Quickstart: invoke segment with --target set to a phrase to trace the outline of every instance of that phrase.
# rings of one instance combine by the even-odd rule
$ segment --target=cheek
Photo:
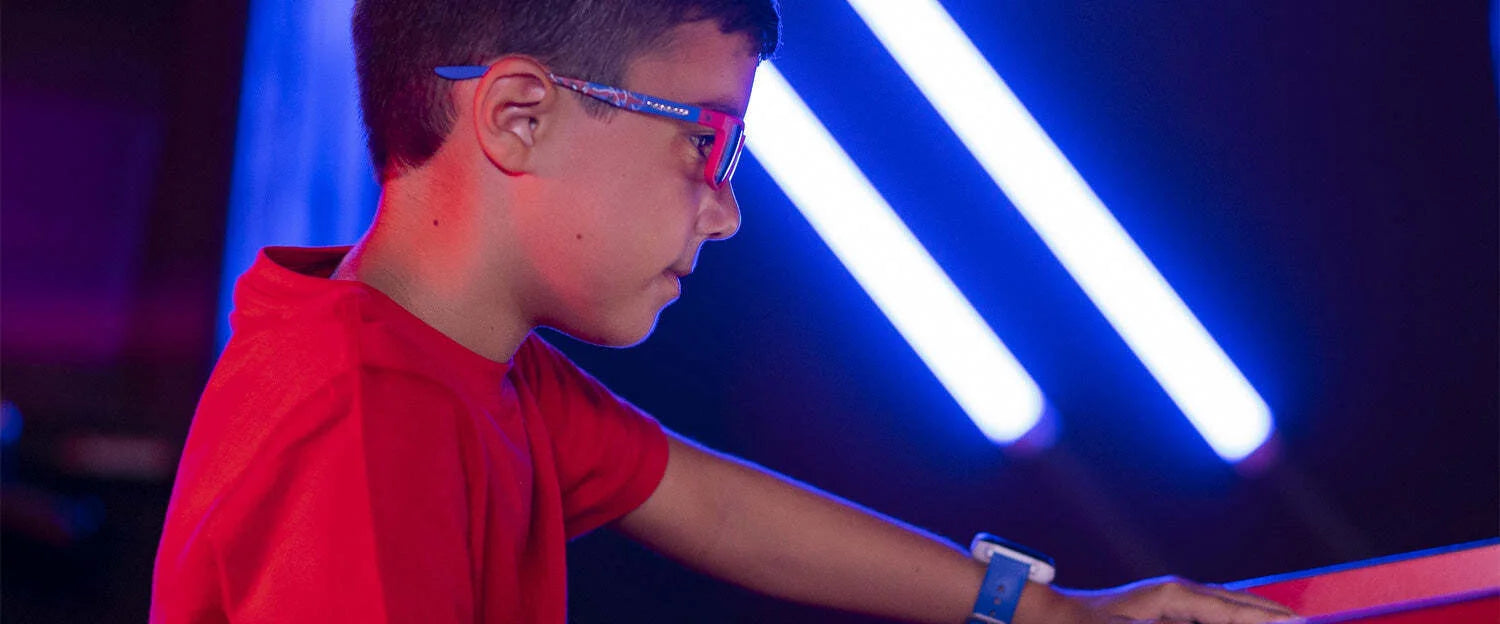
[[[527,244],[540,269],[550,274],[555,287],[574,291],[573,296],[585,296],[581,291],[623,286],[627,282],[646,279],[675,260],[688,243],[694,229],[693,217],[704,187],[701,182],[701,164],[687,160],[695,156],[689,143],[675,130],[619,116],[613,121],[573,135],[550,154],[538,176],[546,192],[545,212],[535,216]]]
[[[697,197],[698,177],[685,173],[683,156],[671,140],[657,133],[644,136],[622,136],[610,146],[575,154],[579,165],[570,176],[569,186],[577,199],[576,226],[583,239],[574,241],[604,246],[646,244],[656,237],[680,237],[680,227],[691,227],[681,222],[691,218]],[[620,253],[629,249],[615,249]]]
[[[702,175],[702,163],[686,135],[673,124],[631,113],[622,113],[610,123],[600,125],[599,130],[570,146],[569,158],[579,183],[590,184],[604,192],[615,193],[614,197],[644,195],[661,195],[689,189]]]

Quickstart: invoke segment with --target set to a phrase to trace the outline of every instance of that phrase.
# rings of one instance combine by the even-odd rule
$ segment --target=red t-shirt
[[[667,439],[657,422],[616,396],[535,335],[527,338],[510,363],[493,362],[461,346],[366,284],[326,279],[348,249],[267,248],[235,287],[234,332],[198,405],[180,464],[154,570],[151,622],[565,622],[566,603],[565,542],[635,510],[654,490],[665,472]]]

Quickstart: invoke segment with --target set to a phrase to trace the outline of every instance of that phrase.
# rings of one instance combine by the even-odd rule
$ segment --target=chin
[[[645,323],[612,323],[612,319],[605,319],[600,323],[576,326],[558,326],[553,328],[581,341],[598,346],[614,348],[626,348],[638,345],[652,334],[657,324],[659,311]]]

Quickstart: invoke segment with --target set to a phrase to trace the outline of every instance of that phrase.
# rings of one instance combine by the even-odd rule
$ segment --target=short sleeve
[[[465,467],[467,453],[458,431],[457,398],[437,384],[405,373],[369,370],[339,377],[338,386],[319,393],[285,416],[282,435],[225,499],[223,509],[216,510],[211,535],[225,609],[231,621],[408,622],[472,622],[475,616],[474,568],[467,544],[470,520]]]
[[[668,455],[667,436],[656,420],[618,396],[535,334],[529,336],[516,357],[516,367],[533,389],[550,434],[562,496],[567,538],[573,539],[636,510],[655,490],[665,473]]]

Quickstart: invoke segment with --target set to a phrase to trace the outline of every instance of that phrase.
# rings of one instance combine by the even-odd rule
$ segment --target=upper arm
[[[704,561],[707,553],[712,551],[721,536],[725,518],[726,491],[719,486],[729,461],[723,456],[664,428],[667,435],[669,452],[666,470],[658,486],[643,504],[619,520],[614,527],[626,536],[673,558],[691,563]]]
[[[562,500],[566,536],[570,540],[617,519],[640,506],[659,485],[669,454],[665,432],[654,418],[614,393],[534,334],[523,344],[515,359],[521,384],[533,398],[540,418],[545,422]]]

